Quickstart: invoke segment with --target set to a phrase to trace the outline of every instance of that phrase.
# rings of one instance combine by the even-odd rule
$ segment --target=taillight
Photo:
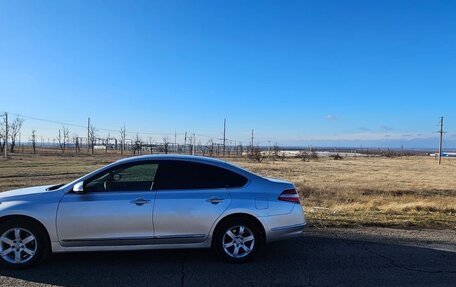
[[[283,191],[279,197],[278,196],[278,200],[282,201],[286,201],[296,203],[300,203],[299,197],[295,189],[289,189],[284,191]]]

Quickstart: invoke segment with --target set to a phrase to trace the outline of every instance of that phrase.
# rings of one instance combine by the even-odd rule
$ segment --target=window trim
[[[109,172],[116,169],[129,167],[130,166],[145,164],[158,164],[158,168],[154,180],[160,177],[163,167],[164,163],[173,161],[193,163],[206,165],[218,168],[234,173],[234,174],[243,178],[246,180],[243,186],[235,187],[206,188],[190,189],[154,189],[155,183],[151,190],[145,191],[108,191],[114,193],[127,193],[150,192],[161,192],[172,191],[195,190],[193,191],[202,190],[234,190],[246,188],[251,183],[251,179],[247,176],[231,168],[214,164],[210,162],[204,162],[195,160],[187,159],[182,159],[158,159],[140,160],[123,163],[115,164],[107,168],[101,170],[94,174],[89,177],[83,179],[85,189],[86,183],[98,177],[102,174]],[[91,194],[98,193],[104,193],[102,192],[86,192]],[[70,188],[69,193],[74,193]]]

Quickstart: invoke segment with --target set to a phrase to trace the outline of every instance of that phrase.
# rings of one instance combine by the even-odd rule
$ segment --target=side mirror
[[[73,187],[73,192],[80,194],[81,194],[85,193],[84,188],[84,182],[83,181],[76,183]]]

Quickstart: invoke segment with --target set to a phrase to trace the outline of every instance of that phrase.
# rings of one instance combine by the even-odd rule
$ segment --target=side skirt
[[[178,249],[201,248],[211,248],[211,240],[212,239],[208,238],[202,242],[198,243],[184,243],[170,244],[166,243],[160,244],[134,245],[126,245],[104,246],[82,246],[66,247],[62,246],[60,242],[52,242],[51,246],[53,253],[58,253],[81,252],[85,252],[124,251],[154,250],[173,249]]]
[[[120,246],[143,245],[156,245],[165,244],[200,243],[206,240],[206,234],[191,234],[189,235],[180,235],[160,236],[152,237],[130,238],[117,238],[95,239],[78,239],[62,240],[60,244],[63,247],[76,247],[107,246]]]

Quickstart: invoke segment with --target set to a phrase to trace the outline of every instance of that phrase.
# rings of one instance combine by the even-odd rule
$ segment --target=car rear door
[[[214,223],[217,219],[230,205],[231,199],[226,187],[226,172],[230,172],[219,167],[197,162],[178,160],[168,160],[161,163],[159,173],[153,190],[157,191],[153,216],[154,224],[155,236],[159,243],[193,243],[205,241]]]
[[[150,162],[139,162],[131,164],[121,165],[100,173],[85,182],[86,193],[80,194],[70,192],[63,197],[59,205],[57,216],[57,227],[59,239],[63,246],[72,246],[105,245],[144,244],[153,243],[153,223],[152,219],[155,193],[152,189],[153,184],[158,167],[158,163]]]

